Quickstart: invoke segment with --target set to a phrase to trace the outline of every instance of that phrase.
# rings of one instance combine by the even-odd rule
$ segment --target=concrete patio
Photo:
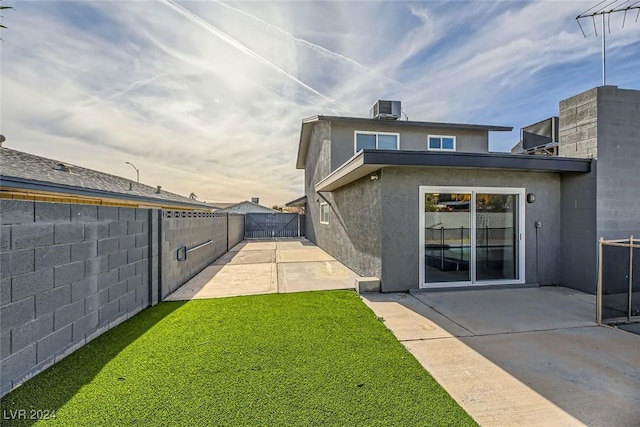
[[[363,300],[416,358],[469,414],[481,425],[576,426],[640,426],[640,336],[595,324],[595,297],[562,287],[543,287],[526,289],[492,289],[440,292],[420,292],[413,294],[366,294]]]
[[[244,295],[342,289],[354,289],[356,274],[312,243],[305,239],[291,239],[261,241],[257,240],[243,241],[165,299],[171,301],[238,296]]]

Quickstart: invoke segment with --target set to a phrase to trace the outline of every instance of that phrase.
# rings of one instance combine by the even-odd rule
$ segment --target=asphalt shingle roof
[[[171,202],[180,205],[189,205],[194,208],[212,208],[206,204],[163,190],[158,195],[156,187],[146,185],[121,177],[69,164],[65,162],[38,156],[0,146],[0,183],[4,186],[17,187],[16,182],[37,183],[52,187],[49,191],[67,192],[74,189],[81,189],[85,195],[89,192],[96,191],[96,197],[111,197],[138,201],[145,200],[161,203]]]

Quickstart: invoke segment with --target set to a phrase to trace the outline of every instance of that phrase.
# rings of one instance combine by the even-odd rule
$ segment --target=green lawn
[[[12,412],[21,409],[55,411],[56,419],[47,421],[47,425],[91,426],[160,425],[194,426],[213,425],[424,425],[475,425],[473,421],[416,361],[352,291],[331,291],[291,294],[280,294],[194,301],[186,303],[165,302],[147,310],[101,336],[2,399],[2,425],[16,425],[20,422],[7,420]]]

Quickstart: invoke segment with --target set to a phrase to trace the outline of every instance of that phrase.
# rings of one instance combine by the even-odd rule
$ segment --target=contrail
[[[100,97],[94,95],[89,99],[75,106],[69,111],[58,115],[49,120],[52,121],[59,121],[71,116],[83,109],[95,106],[105,102],[119,97],[131,91],[147,85],[169,74],[165,73],[161,73],[157,75],[147,79],[137,81],[133,83],[125,89],[118,91],[106,96]]]
[[[293,40],[297,44],[314,50],[326,55],[349,63],[360,69],[374,74],[386,80],[394,83],[406,88],[403,84],[373,69],[367,67],[355,60],[311,42],[297,37],[285,30],[258,17],[240,9],[234,7],[219,0],[208,0],[211,2],[219,4],[238,13],[248,17],[280,33]]]
[[[337,105],[336,101],[324,95],[286,71],[271,62],[257,53],[233,38],[205,20],[181,6],[177,4],[172,0],[159,0],[164,4],[188,19],[235,48],[258,61],[264,65],[294,81],[306,89],[335,105]]]

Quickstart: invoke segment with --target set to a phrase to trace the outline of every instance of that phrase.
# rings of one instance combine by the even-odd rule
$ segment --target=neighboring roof
[[[302,196],[286,203],[284,207],[301,207],[305,206],[307,200],[306,196]]]
[[[533,171],[560,172],[577,172],[586,173],[591,171],[591,159],[584,159],[546,156],[516,155],[504,153],[450,153],[427,151],[406,151],[365,149],[355,155],[328,176],[316,184],[315,192],[332,191],[385,167],[401,166],[406,167],[437,167],[479,169],[499,169]]]
[[[207,205],[214,209],[224,209],[233,206],[243,202],[207,202]]]
[[[346,117],[334,116],[316,115],[302,120],[296,167],[299,169],[304,169],[312,129],[314,124],[320,121],[341,122],[371,124],[394,127],[414,127],[451,129],[473,130],[496,131],[512,131],[513,127],[488,125],[432,122],[393,120],[382,120],[367,118]]]
[[[236,203],[226,207],[222,209],[219,209],[218,212],[230,211],[237,210],[241,210],[242,205],[243,206],[247,206],[257,208],[259,208],[259,211],[264,211],[277,212],[277,211],[268,207],[249,201],[241,201],[243,202]],[[244,212],[247,212],[246,208]]]
[[[146,203],[160,204],[167,206],[200,209],[212,209],[206,203],[200,202],[163,190],[156,194],[157,188],[135,182],[125,178],[89,169],[52,159],[42,157],[0,146],[0,187],[65,194],[88,197],[116,199]]]

